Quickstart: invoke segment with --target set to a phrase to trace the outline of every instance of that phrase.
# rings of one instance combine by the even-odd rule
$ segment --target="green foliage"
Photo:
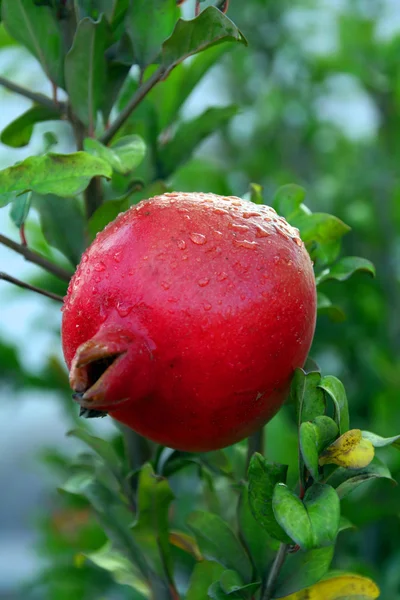
[[[2,143],[12,147],[18,148],[29,144],[33,131],[34,125],[44,121],[57,120],[59,117],[59,111],[38,105],[34,106],[28,110],[3,129],[1,133],[0,139]]]

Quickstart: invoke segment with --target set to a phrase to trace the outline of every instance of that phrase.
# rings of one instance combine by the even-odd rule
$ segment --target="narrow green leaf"
[[[105,161],[84,152],[77,152],[70,154],[56,154],[52,153],[42,156],[32,156],[19,163],[0,171],[0,194],[7,194],[11,192],[23,192],[31,190],[41,194],[54,194],[64,197],[76,195],[85,189],[93,177],[98,176],[111,177],[112,169]]]
[[[373,461],[366,467],[361,469],[349,469],[341,467],[337,468],[327,479],[328,484],[335,488],[339,498],[343,498],[363,483],[378,478],[383,478],[388,479],[396,483],[393,479],[389,470],[376,456]]]
[[[314,543],[311,523],[305,507],[302,501],[284,484],[278,483],[274,489],[272,501],[272,506],[276,520],[289,537],[292,540],[303,549],[311,549]]]
[[[122,64],[118,62],[107,60],[105,88],[107,92],[101,99],[100,106],[104,121],[107,124],[112,109],[117,100],[119,95],[128,76],[131,66],[129,65]]]
[[[98,22],[86,17],[80,21],[76,30],[72,46],[65,59],[65,73],[66,87],[72,107],[75,113],[84,124],[89,127],[89,131],[93,133],[95,127],[97,114],[101,107],[103,97],[106,93],[105,86],[106,62],[105,56],[106,32],[106,20],[104,14]]]
[[[225,568],[218,563],[204,560],[196,564],[192,572],[188,590],[186,596],[186,600],[205,600],[207,597],[207,593],[210,586],[214,583],[218,581]]]
[[[127,585],[141,592],[146,593],[147,588],[145,581],[141,576],[134,562],[128,559],[124,554],[113,548],[111,543],[107,542],[103,547],[96,551],[86,554],[87,558],[97,566],[110,573],[115,582],[121,585]]]
[[[326,376],[321,379],[318,387],[326,392],[333,402],[335,407],[335,419],[339,427],[340,435],[349,430],[349,413],[346,393],[342,382],[334,376]]]
[[[131,2],[126,19],[126,28],[132,44],[135,60],[142,70],[148,65],[160,62],[161,48],[165,40],[170,37],[174,29],[175,24],[179,17],[180,12],[177,6],[176,0],[136,0]]]
[[[305,189],[295,184],[288,184],[279,188],[276,193],[273,200],[273,206],[279,215],[283,216],[290,221],[293,215],[297,213],[301,204],[304,200],[306,195]]]
[[[60,115],[57,111],[41,106],[37,106],[35,105],[4,128],[0,137],[1,142],[6,145],[17,148],[25,146],[29,143],[33,130],[34,125],[40,122],[59,119]]]
[[[15,225],[19,228],[23,225],[29,213],[30,208],[31,204],[32,195],[31,191],[26,193],[18,196],[13,200],[11,208],[10,215],[11,219]]]
[[[380,436],[372,432],[366,431],[362,431],[362,435],[364,439],[370,440],[374,447],[384,447],[390,445],[394,446],[395,448],[400,449],[400,435],[398,435],[386,438]]]
[[[360,271],[366,272],[374,277],[376,273],[373,263],[366,259],[357,257],[344,257],[337,262],[332,266],[322,271],[316,278],[317,285],[327,280],[332,279],[340,281],[344,281],[350,278],[355,272]]]
[[[186,58],[216,44],[227,41],[233,41],[247,44],[246,39],[229,18],[216,8],[212,6],[206,9],[198,16],[194,19],[187,21],[180,19],[177,23],[172,34],[164,43],[162,47],[162,64],[164,68],[171,69]]]
[[[271,540],[263,527],[260,527],[260,525],[253,515],[250,505],[249,500],[248,486],[244,484],[241,493],[238,505],[238,523],[241,539],[249,553],[255,566],[257,573],[260,578],[264,577],[267,568],[272,557]]]
[[[252,567],[247,555],[234,533],[227,523],[218,516],[214,514],[203,511],[196,511],[190,514],[187,521],[188,525],[195,535],[201,552],[207,560],[214,560],[229,569],[233,569],[247,582],[251,580]]]
[[[311,523],[313,542],[313,548],[334,545],[339,528],[340,516],[340,501],[337,493],[334,488],[327,484],[314,483],[306,492],[303,502],[305,506]]]
[[[255,183],[251,183],[250,186],[250,201],[256,204],[262,205],[263,204],[263,200],[262,187],[261,185]]]
[[[291,219],[291,224],[298,228],[300,232],[302,240],[307,244],[314,242],[322,244],[329,242],[334,242],[350,231],[350,227],[335,216],[324,213],[313,213],[308,215],[298,213]]]
[[[102,439],[92,435],[82,428],[72,430],[67,433],[68,436],[77,438],[83,442],[99,456],[103,459],[106,464],[115,472],[120,472],[121,466],[121,462],[117,454],[110,443]]]
[[[321,376],[319,372],[315,371],[311,371],[307,373],[302,369],[297,368],[292,381],[291,390],[291,397],[295,403],[296,409],[296,413],[299,427],[302,421],[311,421],[317,417],[324,414],[325,410],[325,403],[322,391],[318,387],[321,381]]]
[[[310,586],[317,582],[327,573],[333,557],[334,551],[334,546],[330,546],[322,548],[308,551],[301,550],[294,554],[289,554],[286,558],[285,562],[279,574],[276,587],[274,593],[274,598],[281,598]]]
[[[221,588],[225,594],[229,595],[232,598],[248,598],[254,594],[256,590],[260,587],[260,582],[256,582],[244,585],[240,577],[235,571],[231,570],[227,570],[222,573],[219,581]]]
[[[201,142],[201,141],[221,127],[228,123],[233,116],[237,113],[237,107],[233,106],[221,107],[210,108],[193,120],[182,123],[172,139],[160,148],[159,159],[161,160],[164,177],[168,176],[184,163],[190,159],[194,151]]]
[[[140,470],[138,490],[138,505],[139,515],[133,530],[135,539],[147,557],[156,573],[162,577],[166,577],[170,580],[172,576],[172,561],[169,540],[169,521],[168,516],[169,506],[174,498],[172,491],[166,479],[155,475],[151,465],[147,464]]]
[[[64,58],[63,43],[61,31],[51,9],[47,6],[37,7],[32,0],[2,0],[2,19],[9,34],[28,49],[38,60],[47,76],[58,86],[64,87],[63,62]]]
[[[100,158],[108,162],[115,171],[122,174],[128,174],[141,163],[145,155],[146,147],[142,138],[136,135],[130,135],[119,138],[110,148],[98,141],[92,138],[86,138],[84,141],[84,150],[91,154]]]
[[[319,481],[320,478],[318,460],[318,446],[316,429],[313,423],[307,421],[301,424],[299,432],[299,440],[300,448],[303,460],[306,467],[315,481]]]
[[[325,315],[329,317],[333,322],[341,322],[345,320],[346,316],[343,310],[339,306],[333,305],[329,298],[324,294],[319,291],[317,293],[317,307],[318,315]]]
[[[57,249],[75,266],[80,262],[81,256],[86,246],[85,231],[85,220],[77,198],[61,198],[52,194],[42,195],[35,194],[32,199],[34,207],[38,210],[40,217],[40,221],[43,234],[49,245]]]
[[[248,491],[250,507],[254,517],[261,527],[271,536],[283,542],[291,541],[278,523],[274,514],[272,502],[274,488],[277,483],[285,482],[288,468],[287,465],[283,465],[268,463],[264,457],[258,453],[254,453],[250,462],[248,471],[249,487]]]

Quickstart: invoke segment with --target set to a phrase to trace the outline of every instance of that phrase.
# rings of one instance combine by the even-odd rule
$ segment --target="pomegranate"
[[[149,199],[121,214],[100,233],[85,253],[70,284],[63,308],[62,336],[64,355],[70,371],[70,384],[85,416],[108,414],[153,441],[184,451],[207,451],[227,446],[248,436],[272,418],[285,400],[295,368],[303,366],[311,344],[315,326],[316,294],[312,263],[297,231],[268,206],[259,206],[238,198],[199,193],[171,193]]]

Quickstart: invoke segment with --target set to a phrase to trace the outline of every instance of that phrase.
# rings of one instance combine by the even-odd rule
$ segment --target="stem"
[[[0,77],[0,85],[16,93],[29,99],[38,104],[55,111],[61,114],[65,112],[65,108],[66,108],[64,103],[56,103],[52,100],[46,96],[42,94],[33,92],[32,91],[12,82],[1,76]]]
[[[62,303],[63,303],[63,297],[48,291],[29,284],[24,282],[9,275],[3,272],[0,272],[0,280],[3,280],[13,284],[19,287],[30,290]]]
[[[130,101],[104,134],[98,140],[104,144],[108,144],[114,136],[126,121],[135,109],[142,101],[151,90],[164,76],[166,71],[164,66],[160,66],[153,74],[143,85],[141,85]]]
[[[284,563],[289,545],[285,544],[281,544],[277,553],[275,559],[273,563],[267,580],[262,600],[270,600],[274,591],[276,584],[277,579],[279,575],[281,569]]]
[[[40,254],[29,249],[29,248],[17,243],[1,234],[0,235],[0,243],[20,254],[28,261],[33,263],[41,267],[62,280],[69,282],[72,274],[63,268],[56,265]]]
[[[252,455],[256,452],[263,454],[264,450],[265,438],[265,434],[263,426],[262,428],[253,434],[248,438],[248,445],[246,467],[246,473],[249,466]]]

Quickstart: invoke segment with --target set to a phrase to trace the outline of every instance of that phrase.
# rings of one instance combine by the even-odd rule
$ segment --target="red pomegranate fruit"
[[[272,418],[287,396],[294,369],[303,366],[311,344],[315,326],[316,294],[312,263],[297,231],[268,206],[259,206],[238,198],[199,193],[171,193],[145,200],[119,216],[100,233],[85,253],[70,284],[64,306],[62,329],[63,350],[70,373],[70,383],[86,417],[106,413],[155,442],[184,451],[207,451],[227,446],[248,436]]]

